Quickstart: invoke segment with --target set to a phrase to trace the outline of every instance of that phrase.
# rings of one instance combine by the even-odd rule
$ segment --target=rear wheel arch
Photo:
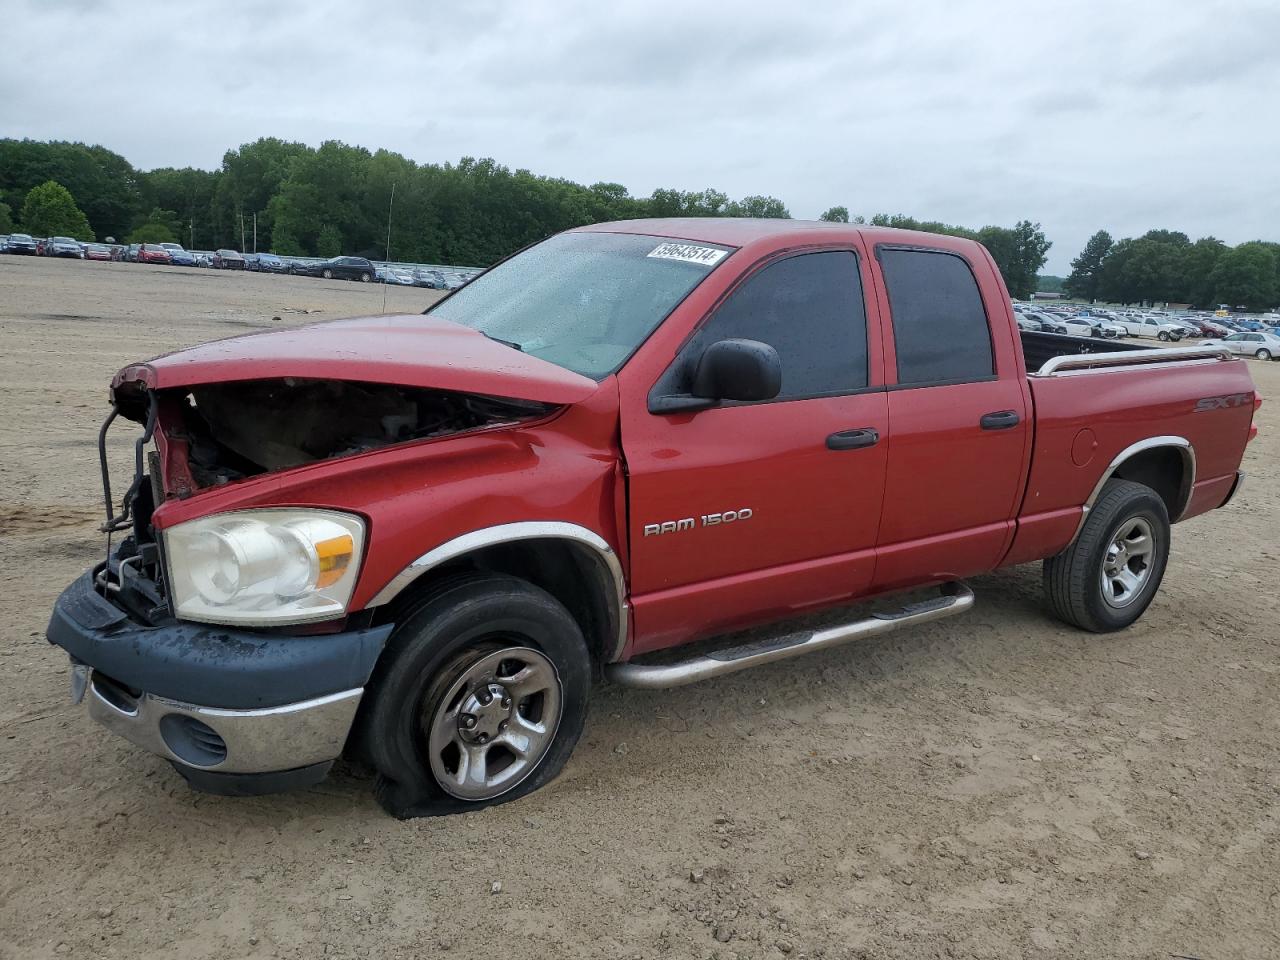
[[[568,610],[580,627],[597,666],[619,659],[627,637],[628,621],[625,579],[617,555],[605,540],[584,527],[560,522],[528,522],[502,525],[475,531],[440,545],[409,565],[370,601],[376,621],[395,622],[407,616],[435,593],[441,583],[463,575],[478,573],[506,574],[528,582],[549,593]]]
[[[1126,480],[1144,485],[1155,491],[1164,503],[1171,523],[1180,519],[1190,502],[1196,475],[1196,462],[1194,449],[1188,439],[1178,436],[1160,436],[1142,440],[1129,446],[1119,453],[1100,477],[1085,505],[1080,524],[1082,529],[1089,511],[1097,501],[1108,481],[1113,479]]]

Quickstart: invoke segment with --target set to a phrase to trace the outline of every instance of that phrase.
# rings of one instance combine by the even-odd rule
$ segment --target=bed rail
[[[1156,348],[1145,350],[1056,356],[1049,359],[1035,372],[1029,375],[1036,377],[1048,377],[1065,373],[1104,368],[1128,367],[1185,362],[1199,360],[1232,360],[1231,352],[1222,347],[1179,347],[1175,348]]]

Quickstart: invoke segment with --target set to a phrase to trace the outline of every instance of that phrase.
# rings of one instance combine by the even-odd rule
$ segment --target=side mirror
[[[775,349],[766,343],[745,339],[726,339],[710,344],[696,362],[690,393],[650,396],[648,407],[650,414],[689,413],[713,407],[720,401],[760,401],[774,399],[780,392],[782,379],[781,362]]]
[[[760,341],[742,339],[726,339],[711,344],[698,360],[691,390],[694,397],[713,400],[752,401],[771,400],[780,392],[782,378],[781,364],[776,349]]]

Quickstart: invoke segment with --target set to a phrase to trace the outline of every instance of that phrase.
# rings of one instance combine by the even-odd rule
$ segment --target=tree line
[[[11,232],[16,222],[35,235],[69,235],[83,240],[112,238],[128,242],[180,242],[197,249],[255,247],[287,256],[358,254],[378,259],[483,266],[560,230],[592,222],[653,217],[791,217],[786,205],[772,196],[754,195],[735,200],[719,190],[685,191],[661,187],[647,197],[634,197],[624,185],[604,182],[587,185],[504,166],[491,159],[462,158],[458,163],[420,164],[399,154],[328,141],[318,147],[264,137],[226,152],[218,170],[167,167],[144,171],[102,146],[56,141],[0,139],[0,232]],[[1030,295],[1050,244],[1037,224],[1024,220],[1011,227],[966,228],[899,215],[880,214],[851,221],[954,234],[979,240],[989,248],[1015,297]],[[848,208],[839,205],[823,213],[823,219],[850,223]],[[394,187],[394,206],[388,252],[387,220]]]
[[[1114,241],[1105,229],[1095,233],[1072,263],[1072,272],[1066,279],[1065,292],[1077,298],[1127,304],[1149,302],[1185,303],[1201,309],[1222,306],[1258,311],[1270,309],[1280,302],[1280,243],[1254,240],[1232,247],[1211,236],[1192,241],[1184,232],[1161,229],[1149,231],[1140,237]]]

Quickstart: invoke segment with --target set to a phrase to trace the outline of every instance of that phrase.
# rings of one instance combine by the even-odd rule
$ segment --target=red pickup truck
[[[587,226],[546,239],[499,264],[419,315],[369,317],[219,341],[126,367],[115,378],[100,442],[109,538],[106,558],[58,599],[47,636],[71,655],[73,692],[102,724],[168,759],[198,789],[253,794],[317,781],[344,751],[373,765],[383,806],[400,817],[461,811],[522,796],[556,776],[579,738],[596,676],[633,686],[673,686],[963,612],[975,600],[962,578],[1043,558],[1048,609],[1065,621],[1098,633],[1127,627],[1152,603],[1167,565],[1171,524],[1227,504],[1242,484],[1239,468],[1259,401],[1245,363],[1213,348],[1150,349],[1019,330],[995,262],[976,242],[913,232],[794,221],[652,220]],[[671,651],[689,642],[916,587],[931,595],[879,600],[818,631],[780,625],[771,641]],[[140,423],[133,480],[119,503],[112,497],[104,437],[116,416]]]

